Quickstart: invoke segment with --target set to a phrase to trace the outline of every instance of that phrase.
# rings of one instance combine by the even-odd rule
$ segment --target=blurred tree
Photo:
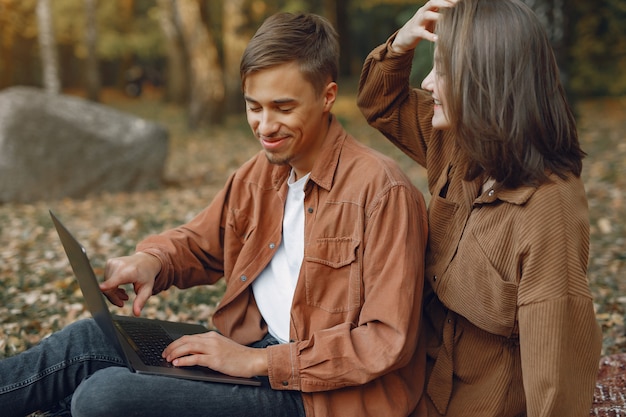
[[[205,122],[212,124],[218,124],[222,122],[224,117],[223,106],[225,95],[224,78],[216,44],[214,38],[202,20],[202,12],[199,0],[179,0],[175,3],[180,17],[181,29],[189,63],[190,90],[188,119],[189,127],[195,129]]]
[[[22,39],[26,37],[28,32],[32,33],[36,33],[35,21],[28,17],[34,13],[35,5],[35,0],[29,0],[23,1],[17,0],[0,0],[0,89],[15,84],[14,76],[18,69],[19,61],[16,55],[16,45]],[[26,28],[31,27],[30,31]]]
[[[97,102],[99,99],[101,84],[97,46],[98,33],[97,28],[97,10],[98,0],[84,0],[85,20],[85,41],[87,54],[86,58],[85,79],[86,94],[88,99]]]
[[[61,85],[59,77],[59,71],[54,28],[50,4],[50,0],[38,0],[36,9],[38,25],[38,35],[43,75],[43,80],[44,88],[48,93],[57,94],[61,91]]]
[[[613,95],[626,95],[626,0],[605,0],[594,2],[587,2],[580,0],[572,0],[568,7],[572,14],[572,38],[571,47],[569,51],[572,74],[571,81],[572,89],[582,96]]]
[[[342,76],[357,75],[365,55],[397,29],[423,4],[425,0],[195,0],[200,13],[197,18],[210,36],[217,67],[222,69],[222,88],[229,101],[240,99],[239,92],[234,93],[238,80],[238,50],[255,30],[265,17],[279,10],[316,12],[324,15],[334,22],[341,36],[342,57],[341,62]],[[189,46],[185,44],[179,15],[169,12],[173,4],[182,4],[183,0],[109,0],[97,2],[97,26],[97,53],[102,85],[123,87],[130,68],[143,68],[142,82],[160,83],[160,73],[167,62],[167,98],[179,102],[186,100],[192,89],[185,87],[192,79],[187,66],[195,62]],[[626,95],[626,0],[598,0],[594,2],[579,0],[524,0],[537,11],[550,33],[569,92],[580,97],[592,95]],[[42,65],[37,46],[38,28],[36,13],[37,0],[0,0],[0,89],[15,84],[44,85]],[[55,0],[50,2],[58,52],[61,84],[66,88],[87,87],[87,71],[89,47],[87,42],[85,0]],[[412,82],[420,83],[423,72],[432,65],[429,59],[415,60]],[[428,58],[432,50],[417,53]],[[419,48],[431,49],[431,45],[424,43]],[[230,111],[231,104],[222,106]]]
[[[241,99],[240,62],[243,53],[252,34],[250,30],[250,16],[245,12],[249,6],[250,0],[226,0],[223,4],[223,20],[222,24],[223,44],[223,53],[225,88],[225,105],[227,113],[235,113],[243,111],[244,107],[243,100]]]
[[[348,19],[351,0],[323,0],[322,9],[321,14],[327,18],[331,22],[338,32],[341,53],[340,58],[340,71],[342,76],[352,76],[353,70],[351,51],[352,52],[350,22],[349,17]]]
[[[401,0],[362,0],[359,2],[361,7],[368,9],[376,7],[382,5],[407,6],[411,6],[415,8],[415,11],[424,4],[426,0],[413,1]]]
[[[141,94],[145,83],[159,85],[161,82],[160,69],[161,61],[165,59],[165,48],[166,42],[159,23],[160,15],[160,9],[154,0],[108,0],[98,2],[98,53],[101,63],[102,80],[104,85],[124,86],[128,89],[130,94]],[[81,39],[84,34],[74,31],[74,42]],[[84,57],[85,51],[76,49],[77,56]],[[54,0],[75,2],[77,0]]]
[[[576,94],[572,91],[571,84],[571,65],[568,52],[571,46],[572,39],[571,34],[571,23],[573,20],[573,8],[570,3],[566,8],[564,0],[523,0],[536,14],[546,30],[548,36],[553,48],[557,62],[561,72],[561,79],[568,96],[570,102],[575,108]]]
[[[362,2],[354,3],[349,11],[351,25],[350,29],[354,36],[351,48],[352,58],[357,64],[355,74],[359,73],[364,59],[373,48],[383,43],[406,22],[410,19],[425,2],[425,0],[411,2],[396,0],[363,0]],[[419,42],[412,65],[411,78],[411,84],[418,86],[432,67],[433,45],[429,42]]]
[[[167,68],[165,76],[166,80],[165,85],[165,100],[179,104],[183,104],[187,102],[190,92],[189,79],[187,75],[189,72],[187,55],[185,49],[183,36],[180,29],[181,27],[180,18],[176,4],[176,0],[158,0],[160,18],[159,19],[160,25],[165,37],[166,48]]]

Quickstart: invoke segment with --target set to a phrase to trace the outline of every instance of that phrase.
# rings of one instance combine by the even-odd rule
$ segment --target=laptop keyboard
[[[136,351],[141,360],[147,365],[154,366],[158,366],[173,367],[173,365],[165,360],[161,355],[163,351],[173,340],[170,336],[159,324],[146,322],[138,322],[122,320],[116,320],[115,323],[120,326],[123,330],[132,340],[136,346]]]

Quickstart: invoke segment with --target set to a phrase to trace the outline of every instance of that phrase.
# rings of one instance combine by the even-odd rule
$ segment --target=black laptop
[[[248,385],[261,385],[260,379],[254,378],[244,378],[229,376],[200,366],[188,367],[175,367],[160,357],[165,347],[174,340],[186,334],[206,333],[208,329],[201,325],[144,318],[115,315],[109,311],[106,299],[99,288],[99,284],[84,248],[73,236],[51,210],[50,212],[52,219],[85,299],[86,305],[95,320],[106,336],[125,360],[129,369],[137,373],[150,374],[195,380]]]

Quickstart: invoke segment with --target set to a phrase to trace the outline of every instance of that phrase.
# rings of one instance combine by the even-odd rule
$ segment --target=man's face
[[[244,94],[248,124],[263,147],[269,161],[278,164],[288,164],[293,167],[298,178],[310,172],[326,134],[329,123],[328,115],[336,98],[337,86],[331,81],[320,94],[316,94],[312,84],[304,78],[296,62],[281,65],[249,74],[245,79]]]

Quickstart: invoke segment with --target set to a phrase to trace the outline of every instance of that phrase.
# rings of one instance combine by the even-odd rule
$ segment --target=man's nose
[[[267,136],[271,136],[275,132],[277,123],[276,124],[276,120],[271,111],[264,111],[260,114],[258,130],[261,135]]]

